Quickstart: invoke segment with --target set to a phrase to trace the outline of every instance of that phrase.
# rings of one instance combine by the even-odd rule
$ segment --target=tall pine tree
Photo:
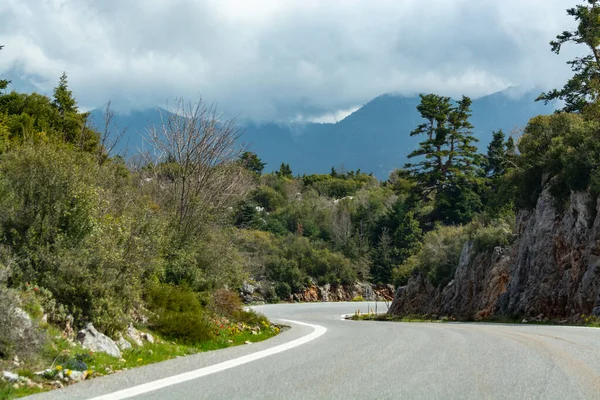
[[[568,112],[591,112],[597,115],[599,111],[598,100],[600,100],[600,0],[587,0],[586,4],[578,5],[567,10],[567,14],[573,17],[578,23],[577,29],[573,31],[565,31],[558,35],[555,40],[550,42],[553,53],[560,54],[563,45],[568,43],[583,44],[588,48],[589,53],[583,57],[579,57],[567,62],[570,66],[575,75],[566,83],[562,89],[556,89],[541,94],[537,99],[546,103],[558,99],[563,100],[565,104],[561,111]]]
[[[69,90],[68,85],[67,76],[64,71],[59,80],[58,86],[54,88],[53,104],[58,110],[60,114],[64,117],[66,113],[77,113],[77,106],[71,90]]]
[[[470,122],[472,100],[464,95],[457,103],[452,104],[450,98],[433,94],[421,95],[421,103],[417,108],[425,122],[417,127],[410,135],[424,135],[425,139],[420,144],[418,149],[409,154],[409,158],[418,157],[418,162],[406,166],[417,184],[416,189],[423,200],[435,195],[435,211],[431,216],[448,224],[463,223],[471,219],[475,212],[481,210],[481,201],[476,189],[479,183],[478,172],[480,165],[480,159],[475,144],[477,140],[472,133],[473,127]]]

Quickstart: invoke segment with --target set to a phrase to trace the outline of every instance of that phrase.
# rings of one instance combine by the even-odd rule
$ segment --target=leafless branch
[[[147,162],[153,165],[156,181],[169,185],[168,196],[170,205],[175,208],[179,232],[185,235],[194,233],[200,222],[217,215],[219,211],[231,206],[252,188],[252,180],[246,170],[237,162],[244,149],[238,141],[244,132],[236,126],[233,120],[225,120],[218,114],[214,105],[207,106],[201,99],[196,103],[188,103],[178,98],[174,108],[167,113],[161,112],[161,122],[159,126],[150,126],[147,130],[146,139],[154,154],[146,153]]]

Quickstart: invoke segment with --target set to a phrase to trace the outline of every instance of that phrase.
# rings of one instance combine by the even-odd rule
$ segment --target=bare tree
[[[184,236],[192,235],[209,218],[216,218],[252,189],[253,179],[238,161],[244,149],[240,142],[243,131],[236,126],[233,120],[225,120],[217,113],[215,105],[206,105],[201,99],[196,103],[190,103],[178,98],[174,108],[167,113],[161,112],[161,124],[157,126],[150,126],[147,130],[146,140],[154,154],[145,153],[147,162],[154,166],[153,170],[157,183],[168,186],[168,190],[162,190],[165,206],[172,208],[176,215],[177,229]]]
[[[115,149],[116,147],[126,135],[129,128],[130,127],[118,128],[114,122],[114,112],[111,108],[111,100],[109,100],[106,106],[104,114],[104,126],[102,132],[101,131],[100,144],[98,158],[101,165]]]

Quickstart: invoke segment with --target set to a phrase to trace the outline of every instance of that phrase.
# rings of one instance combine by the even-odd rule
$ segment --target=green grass
[[[472,319],[466,320],[458,320],[445,317],[438,319],[433,319],[427,316],[397,316],[386,314],[373,314],[375,313],[364,314],[356,313],[348,318],[355,321],[381,321],[404,322],[426,322],[433,323],[456,322],[467,322],[488,323],[507,324],[530,325],[547,325],[570,326],[582,326],[600,328],[600,317],[581,315],[581,319],[577,321],[551,320],[552,319],[538,321],[536,320],[529,320],[523,323],[523,318],[512,318],[504,316],[493,317],[485,319],[477,320]]]
[[[280,326],[261,323],[261,329],[254,335],[251,327],[244,325],[241,330],[231,326],[220,330],[214,339],[196,344],[182,344],[160,337],[152,332],[155,339],[155,344],[145,343],[144,347],[136,347],[122,352],[122,358],[118,359],[103,353],[94,353],[78,345],[73,347],[67,340],[63,339],[55,328],[49,328],[49,333],[53,340],[46,347],[38,360],[15,370],[8,361],[0,361],[0,370],[13,370],[23,376],[30,378],[33,382],[42,384],[43,388],[34,387],[30,388],[24,387],[14,388],[12,384],[0,380],[0,400],[21,397],[53,389],[51,382],[55,379],[36,376],[33,372],[53,367],[53,375],[60,371],[67,372],[69,360],[79,359],[86,363],[89,379],[118,372],[136,367],[203,352],[241,345],[247,342],[257,342],[268,339],[278,334],[282,330]]]
[[[351,320],[360,321],[383,321],[406,322],[446,322],[443,320],[439,320],[429,319],[424,317],[410,316],[395,316],[387,314],[378,314],[371,313],[367,314],[355,314],[350,317]]]

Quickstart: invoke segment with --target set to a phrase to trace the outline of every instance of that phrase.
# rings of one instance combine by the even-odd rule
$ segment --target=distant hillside
[[[416,108],[420,98],[386,94],[374,99],[352,114],[335,124],[281,124],[275,123],[249,124],[245,125],[246,133],[243,139],[267,164],[266,171],[276,170],[282,161],[290,164],[294,174],[325,173],[333,166],[353,170],[360,169],[364,172],[373,172],[379,179],[386,179],[393,169],[403,166],[406,161],[406,155],[416,147],[420,139],[408,135],[421,120]],[[488,144],[493,130],[503,129],[507,134],[516,128],[523,127],[532,116],[552,113],[552,107],[533,101],[539,92],[529,92],[517,98],[510,89],[474,100],[472,122],[482,150]],[[129,148],[128,154],[136,153],[141,146],[140,134],[148,124],[160,122],[157,110],[135,111],[128,115],[116,115],[115,122],[119,127],[129,126],[128,140],[121,143],[120,150]],[[95,109],[92,114],[94,120],[101,121],[101,112]]]

